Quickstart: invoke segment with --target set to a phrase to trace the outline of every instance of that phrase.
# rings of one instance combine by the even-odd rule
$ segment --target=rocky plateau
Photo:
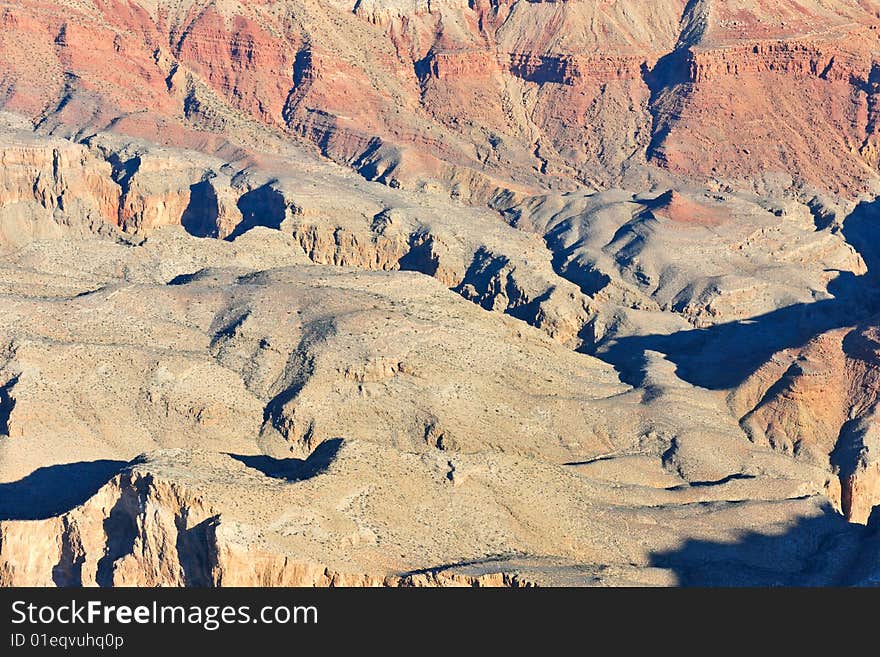
[[[880,110],[880,3],[873,0],[657,0],[16,0],[0,3],[0,586],[502,586],[875,585],[880,583]]]

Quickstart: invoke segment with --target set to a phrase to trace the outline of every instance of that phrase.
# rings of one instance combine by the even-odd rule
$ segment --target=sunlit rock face
[[[0,8],[0,585],[270,586],[800,585],[877,583],[880,573],[875,527],[880,496],[878,397],[880,82],[880,9],[869,2],[413,0],[40,2],[21,0]]]

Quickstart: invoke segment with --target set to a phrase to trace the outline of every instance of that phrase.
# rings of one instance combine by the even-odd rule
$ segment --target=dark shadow
[[[611,281],[611,277],[599,271],[590,263],[576,254],[583,246],[582,241],[575,241],[566,247],[566,236],[572,229],[573,219],[569,219],[558,224],[546,234],[544,238],[552,255],[551,266],[556,274],[578,286],[583,294],[594,296],[607,286]]]
[[[20,378],[16,375],[0,388],[0,435],[8,435],[9,431],[9,419],[15,405],[15,400],[12,395],[12,391]]]
[[[460,284],[452,289],[457,293],[464,295],[467,287],[473,290],[465,297],[487,310],[492,310],[495,298],[502,288],[508,300],[508,308],[515,306],[517,301],[522,299],[522,293],[518,288],[510,273],[504,273],[510,262],[506,256],[494,254],[484,247],[480,247],[476,252]]]
[[[747,480],[756,478],[756,476],[743,473],[735,473],[717,480],[705,481],[692,481],[687,484],[691,487],[709,487],[724,484],[736,480]]]
[[[124,161],[117,153],[111,153],[106,157],[111,165],[111,175],[114,181],[118,183],[124,192],[128,190],[132,178],[140,168],[142,161],[138,155]]]
[[[307,459],[278,459],[263,455],[256,455],[252,456],[228,454],[233,458],[239,461],[248,467],[259,471],[266,476],[291,482],[303,481],[323,473],[335,459],[344,442],[341,438],[325,440],[311,453]]]
[[[508,300],[520,305],[509,305],[506,313],[511,316],[527,323],[540,316],[542,310],[542,306],[549,300],[554,290],[551,288],[542,294],[530,300],[526,303],[522,303],[522,297],[512,297],[508,296]],[[513,280],[508,279],[508,293],[520,293],[517,289],[509,289],[515,285]]]
[[[756,476],[743,473],[735,473],[717,480],[705,481],[696,481],[688,482],[678,485],[666,488],[666,490],[681,490],[696,487],[711,487],[725,484],[735,480],[744,480],[755,479]]]
[[[561,464],[564,466],[581,466],[606,461],[613,460],[620,457],[616,454],[606,455],[593,458],[581,461],[575,461],[565,462]]]
[[[193,273],[179,274],[167,282],[167,285],[171,286],[186,285],[191,283],[197,281],[199,276],[200,272],[195,272]]]
[[[708,328],[687,330],[667,335],[632,336],[614,340],[595,354],[615,366],[624,382],[639,386],[643,378],[644,356],[646,351],[660,352],[677,365],[676,374],[683,380],[708,389],[727,389],[742,382],[775,353],[783,349],[802,345],[817,334],[867,318],[871,313],[850,304],[848,300],[838,298],[807,304],[795,304],[752,319],[716,325]]]
[[[786,348],[801,346],[820,333],[838,328],[855,325],[870,318],[880,310],[880,288],[878,278],[880,269],[880,200],[861,203],[844,222],[842,232],[847,242],[860,253],[868,269],[861,277],[842,271],[828,287],[828,291],[833,297],[810,303],[794,304],[751,319],[720,324],[708,328],[687,330],[667,335],[631,336],[612,341],[592,353],[614,365],[625,382],[636,385],[641,383],[646,350],[660,352],[676,364],[678,377],[695,385],[711,389],[727,389],[742,382],[775,353]]]
[[[65,517],[62,522],[64,534],[61,544],[61,552],[59,563],[53,567],[52,576],[53,583],[58,587],[82,587],[82,567],[85,562],[85,554],[80,551],[74,550],[73,543],[69,536],[70,528],[68,521]]]
[[[649,90],[648,110],[652,117],[652,136],[646,151],[646,158],[650,161],[658,157],[663,158],[661,153],[662,145],[669,133],[671,122],[674,117],[664,115],[659,106],[659,102],[665,94],[681,86],[692,83],[692,69],[693,56],[690,50],[685,46],[681,46],[657,60],[653,68],[643,63],[641,72],[643,80]]]
[[[283,432],[284,418],[284,407],[299,395],[306,383],[314,373],[314,358],[312,354],[312,345],[322,341],[335,330],[332,320],[323,319],[309,324],[303,329],[303,333],[297,346],[289,356],[284,370],[285,374],[274,384],[273,389],[280,390],[264,407],[263,419],[278,430]],[[310,423],[303,437],[306,442],[311,441],[314,425]]]
[[[311,80],[313,76],[314,65],[312,51],[305,48],[296,53],[293,66],[293,79],[295,87],[300,87]]]
[[[406,571],[399,574],[403,578],[420,575],[430,575],[454,569],[477,566],[489,566],[508,563],[524,557],[522,553],[513,552],[508,554],[488,555],[485,557],[477,559],[472,559],[446,563],[425,568]]]
[[[808,202],[807,206],[813,218],[815,229],[819,231],[826,229],[833,223],[835,216],[835,212],[824,205],[819,198],[813,198]]]
[[[842,233],[846,240],[861,256],[864,260],[868,270],[868,275],[873,274],[872,282],[877,280],[880,261],[880,244],[878,244],[878,222],[880,222],[880,197],[870,201],[864,201],[858,204],[851,214],[844,221],[842,227]]]
[[[257,226],[262,226],[279,229],[286,216],[287,204],[283,195],[268,183],[258,188],[246,193],[239,198],[237,205],[242,215],[242,220],[226,239],[231,241],[253,228]]]
[[[525,81],[540,85],[551,84],[572,84],[568,81],[571,74],[570,68],[564,58],[550,55],[546,56],[537,56],[533,58],[511,58],[508,70],[510,74]]]
[[[103,524],[106,540],[103,556],[98,560],[95,581],[101,587],[114,587],[114,564],[122,557],[133,552],[135,542],[139,532],[136,520],[141,513],[145,503],[147,489],[151,483],[146,480],[142,479],[131,483],[133,485],[123,487],[121,496],[117,500]]]
[[[239,329],[250,316],[250,311],[246,309],[243,310],[235,308],[227,317],[218,317],[211,327],[212,334],[211,341],[211,348],[213,348],[226,339],[234,337]]]
[[[426,56],[414,62],[414,73],[423,86],[428,79],[428,78],[436,76],[432,70],[432,66],[434,63],[434,52],[429,52]]]
[[[193,236],[203,238],[207,237],[216,238],[220,232],[217,223],[219,212],[219,203],[213,186],[209,180],[204,180],[190,186],[190,199],[187,207],[182,214],[181,223],[185,230]]]
[[[869,529],[876,532],[880,527],[880,505],[878,505],[873,507],[868,519],[866,525]]]
[[[431,276],[435,275],[439,268],[439,258],[433,251],[434,243],[432,237],[423,238],[422,236],[410,237],[410,250],[398,260],[399,267],[401,271],[410,271],[422,273]]]
[[[681,586],[773,586],[827,586],[857,584],[868,573],[862,573],[862,552],[872,541],[867,541],[874,533],[870,530],[847,522],[830,507],[826,507],[820,515],[802,518],[784,533],[778,534],[747,531],[732,542],[719,542],[700,540],[689,540],[677,549],[653,554],[649,565],[674,571]]]
[[[62,514],[82,504],[92,496],[128,463],[124,461],[106,460],[72,463],[39,468],[19,481],[7,483],[0,483],[0,520],[41,520]]]
[[[187,516],[183,515],[176,520],[178,531],[176,547],[183,574],[184,585],[188,587],[210,587],[213,583],[212,571],[218,562],[212,546],[216,545],[215,531],[219,523],[219,515],[210,517],[188,529],[185,528]]]

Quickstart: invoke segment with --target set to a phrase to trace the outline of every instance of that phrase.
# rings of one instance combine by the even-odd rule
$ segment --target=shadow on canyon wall
[[[206,237],[217,238],[219,233],[217,224],[220,211],[218,199],[214,188],[209,180],[204,180],[190,186],[190,200],[188,205],[181,217],[181,224],[187,232],[196,237]]]
[[[277,190],[268,183],[242,195],[237,201],[237,205],[243,220],[238,224],[230,235],[224,238],[231,241],[257,226],[265,226],[270,228],[279,229],[286,217],[287,203],[282,193]]]
[[[257,226],[279,229],[286,216],[287,204],[283,195],[268,183],[241,195],[236,203],[242,219],[225,239],[231,241]],[[190,200],[181,217],[181,224],[188,233],[198,238],[218,238],[220,229],[218,222],[220,218],[220,203],[213,185],[209,178],[190,186]]]
[[[690,383],[710,389],[725,389],[739,384],[778,351],[802,345],[822,332],[866,322],[880,311],[880,199],[859,204],[843,223],[842,234],[863,259],[868,271],[860,277],[843,271],[828,287],[832,298],[785,307],[752,319],[663,335],[634,336],[617,340],[596,354],[616,367],[626,382],[639,384],[646,350],[661,352],[677,366],[677,375]],[[654,553],[651,564],[674,571],[683,586],[811,586],[880,584],[880,507],[876,507],[866,527],[848,522],[828,505],[819,516],[803,518],[782,534],[769,534],[747,531],[732,542],[689,540],[676,550]]]
[[[0,484],[0,520],[41,520],[62,514],[82,504],[125,467],[128,463],[124,461],[108,460],[89,461],[56,465],[39,468],[19,481]]]
[[[229,454],[229,456],[250,468],[257,470],[268,477],[280,479],[290,483],[309,479],[324,472],[335,459],[344,442],[341,438],[337,438],[324,441],[305,459],[290,458],[286,459],[278,459],[265,455],[243,455]]]
[[[828,288],[831,298],[788,306],[754,318],[664,335],[660,334],[620,338],[600,347],[595,355],[615,366],[624,382],[634,385],[641,383],[645,351],[660,352],[676,365],[678,377],[695,385],[711,389],[727,389],[742,382],[775,353],[783,349],[799,346],[825,331],[857,324],[870,318],[880,310],[880,198],[858,205],[843,223],[842,233],[847,242],[862,256],[868,271],[859,277],[848,272],[841,272]]]
[[[782,534],[771,534],[746,531],[733,542],[718,542],[688,539],[679,549],[652,554],[651,566],[673,570],[681,586],[773,587],[784,586],[829,586],[878,585],[880,574],[880,534],[876,514],[866,527],[849,523],[827,505],[820,515],[803,518]]]

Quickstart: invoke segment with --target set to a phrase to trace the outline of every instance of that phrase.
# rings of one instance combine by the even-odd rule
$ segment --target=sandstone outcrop
[[[216,154],[227,138],[235,146],[265,140],[268,133],[296,136],[374,180],[414,188],[430,183],[478,204],[510,189],[532,191],[556,187],[639,183],[666,175],[664,169],[702,181],[719,179],[743,186],[777,185],[779,176],[851,197],[876,187],[876,84],[878,17],[867,4],[854,1],[764,4],[666,1],[649,5],[636,2],[337,2],[321,5],[305,0],[264,3],[62,3],[64,11],[52,12],[39,2],[15,2],[3,9],[5,83],[0,93],[4,108],[25,114],[45,128],[70,135],[105,129]]]
[[[823,464],[833,469],[839,477],[840,500],[835,500],[847,518],[863,524],[867,523],[874,506],[879,503],[876,413],[877,400],[878,358],[875,325],[839,329],[820,335],[801,348],[778,353],[731,397],[731,404],[735,412],[743,413],[741,423],[752,441]]]

